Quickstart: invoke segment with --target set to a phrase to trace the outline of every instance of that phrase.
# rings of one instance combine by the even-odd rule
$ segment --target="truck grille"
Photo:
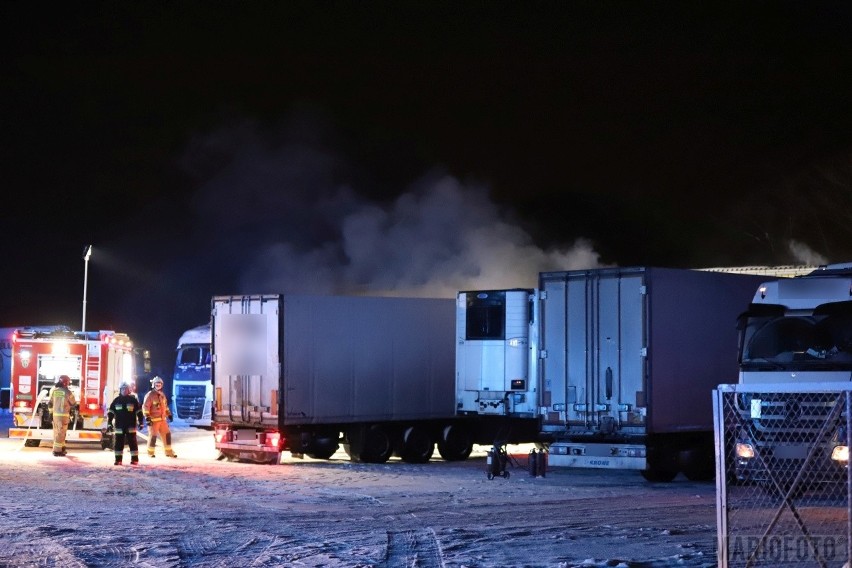
[[[206,387],[203,385],[178,385],[174,403],[176,411],[177,417],[181,419],[201,419],[203,414],[206,400],[205,395]]]

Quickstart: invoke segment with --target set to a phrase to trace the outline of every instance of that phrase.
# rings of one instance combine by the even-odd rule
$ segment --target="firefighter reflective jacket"
[[[66,387],[61,385],[56,387],[50,392],[51,410],[53,416],[58,418],[69,417],[71,408],[77,404],[77,402],[72,392]]]
[[[161,392],[154,389],[149,391],[145,397],[143,405],[143,410],[145,417],[149,418],[151,422],[161,421],[167,418],[171,415],[166,396]]]
[[[114,421],[116,430],[120,432],[132,431],[137,424],[141,425],[143,421],[143,414],[141,406],[135,395],[120,395],[112,401],[109,407],[108,414],[108,418],[110,422]]]

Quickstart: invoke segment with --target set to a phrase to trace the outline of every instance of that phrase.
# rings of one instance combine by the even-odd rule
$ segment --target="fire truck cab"
[[[24,328],[15,331],[12,336],[10,395],[14,423],[9,431],[9,438],[24,439],[27,446],[38,446],[41,440],[52,441],[52,416],[49,403],[49,394],[59,375],[70,376],[70,388],[79,405],[72,410],[66,440],[70,442],[85,442],[100,443],[102,448],[110,447],[111,437],[105,436],[107,407],[118,393],[120,384],[127,383],[135,386],[135,366],[133,346],[127,334],[108,331],[74,332],[67,328],[48,331],[42,331]]]

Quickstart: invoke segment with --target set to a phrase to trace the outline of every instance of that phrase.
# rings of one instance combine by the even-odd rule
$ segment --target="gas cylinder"
[[[537,460],[536,458],[537,466],[537,472],[538,476],[542,477],[546,477],[547,461],[548,463],[547,455],[546,451],[542,448],[537,455]]]
[[[538,468],[538,455],[535,449],[531,449],[528,458],[528,470],[531,477],[536,477]]]

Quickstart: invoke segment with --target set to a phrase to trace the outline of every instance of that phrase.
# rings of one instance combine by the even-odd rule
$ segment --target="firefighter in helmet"
[[[73,394],[69,388],[71,378],[67,375],[60,375],[56,380],[55,386],[50,393],[50,407],[52,415],[53,439],[53,456],[63,456],[67,454],[65,444],[66,436],[70,419],[71,410],[77,406],[77,402]]]
[[[177,457],[171,446],[171,433],[168,425],[173,419],[166,396],[162,391],[163,381],[158,375],[151,380],[152,389],[146,394],[143,404],[143,413],[148,422],[149,427],[147,451],[149,457],[155,457],[155,449],[158,436],[163,438],[166,457]]]
[[[138,445],[136,433],[136,424],[141,429],[144,425],[142,408],[136,396],[132,393],[130,385],[126,383],[122,383],[119,388],[119,395],[111,403],[108,410],[108,427],[114,430],[115,436],[114,449],[115,465],[122,465],[125,441],[129,447],[132,466],[139,463],[138,454]]]

